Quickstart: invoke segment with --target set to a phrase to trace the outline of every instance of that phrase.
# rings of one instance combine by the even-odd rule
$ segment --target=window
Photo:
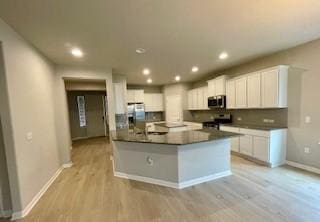
[[[85,104],[85,97],[83,96],[77,96],[77,102],[79,114],[79,119],[80,127],[86,127],[86,121]]]

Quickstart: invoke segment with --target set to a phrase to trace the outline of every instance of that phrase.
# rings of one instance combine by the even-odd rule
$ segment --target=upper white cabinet
[[[276,68],[271,68],[267,70],[262,71],[261,74],[262,79],[261,83],[262,87],[261,93],[262,91],[262,107],[267,108],[283,108],[287,107],[287,93],[288,71],[288,67],[286,66],[280,66]]]
[[[282,65],[258,71],[254,73],[243,75],[227,81],[226,85],[227,109],[234,109],[263,108],[287,108],[287,93],[288,71],[288,67]]]
[[[208,83],[208,97],[216,96],[221,95],[226,95],[226,84],[227,76],[223,75],[211,80],[207,81]]]
[[[163,98],[163,94],[159,93],[147,93],[145,94],[144,95],[145,111],[148,112],[159,112],[164,111]]]
[[[115,113],[118,114],[125,114],[126,112],[126,104],[124,100],[125,98],[125,88],[126,86],[122,83],[113,83],[114,89],[115,107]]]
[[[232,109],[236,108],[236,97],[235,84],[235,80],[233,79],[226,81],[226,103],[227,109]]]
[[[247,106],[247,77],[245,76],[240,78],[239,78],[235,80],[235,84],[236,100],[236,108],[246,108]]]
[[[247,78],[247,102],[248,108],[260,108],[261,106],[261,75],[258,71],[258,73],[249,74]]]
[[[188,91],[188,109],[191,110],[203,110],[208,109],[208,87],[206,86],[204,87],[202,87],[194,89]]]
[[[144,90],[127,90],[127,103],[143,103],[144,101]]]

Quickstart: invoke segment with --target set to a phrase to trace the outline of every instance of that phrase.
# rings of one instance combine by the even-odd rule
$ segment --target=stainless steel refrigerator
[[[128,112],[129,128],[131,129],[135,127],[137,127],[139,128],[144,126],[145,124],[145,107],[143,103],[139,103],[135,104],[128,104]]]

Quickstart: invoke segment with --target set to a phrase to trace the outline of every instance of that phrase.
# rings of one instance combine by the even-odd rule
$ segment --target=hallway
[[[117,221],[166,221],[284,221],[320,221],[320,177],[288,167],[283,167],[272,169],[260,166],[237,157],[232,157],[233,176],[228,177],[182,190],[177,190],[169,188],[116,178],[112,175],[112,165],[110,160],[111,148],[106,138],[98,138],[87,140],[79,141],[74,144],[72,155],[74,166],[63,171],[59,177],[27,217],[19,221],[26,222],[88,222]]]

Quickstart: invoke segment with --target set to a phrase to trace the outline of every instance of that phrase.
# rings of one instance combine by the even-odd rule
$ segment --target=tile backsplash
[[[196,111],[184,111],[184,119],[191,121],[211,121],[214,114],[219,114],[228,113],[232,114],[233,123],[240,124],[244,124],[264,126],[268,126],[287,127],[287,113],[288,113],[287,109],[249,109],[237,110],[215,109],[210,110]]]
[[[162,112],[146,112],[145,117],[146,121],[164,121],[164,113]]]

